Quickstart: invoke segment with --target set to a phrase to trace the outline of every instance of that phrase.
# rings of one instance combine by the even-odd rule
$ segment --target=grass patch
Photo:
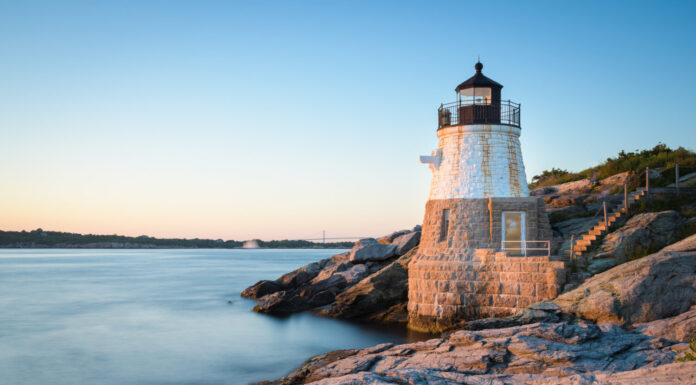
[[[658,244],[654,243],[646,247],[641,245],[637,245],[632,252],[627,252],[627,250],[624,250],[625,254],[630,261],[635,260],[642,258],[659,251],[663,247]]]

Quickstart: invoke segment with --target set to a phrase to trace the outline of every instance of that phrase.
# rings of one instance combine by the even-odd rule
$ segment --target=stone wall
[[[459,321],[490,317],[502,317],[515,314],[525,307],[533,303],[553,298],[558,295],[565,281],[565,269],[564,262],[554,261],[547,257],[512,257],[497,251],[480,249],[429,256],[421,254],[416,255],[409,266],[409,328],[429,331],[444,330],[456,325]]]
[[[438,148],[441,152],[439,161],[431,165],[433,176],[429,199],[484,198],[496,196],[503,197],[525,197],[529,195],[519,139],[521,130],[517,126],[476,124],[474,125],[450,126],[438,130],[439,143]]]
[[[502,229],[502,212],[507,211],[521,211],[526,213],[525,217],[526,241],[552,240],[552,232],[543,199],[534,197],[519,198],[461,199],[429,200],[426,205],[426,213],[424,219],[420,247],[421,252],[427,255],[433,255],[457,253],[463,249],[480,248],[492,248],[497,249],[501,247]],[[447,238],[442,238],[443,218],[443,212],[446,208],[450,213]]]
[[[502,228],[502,214],[506,211],[525,212],[525,235],[527,241],[551,241],[552,233],[543,199],[534,197],[515,198],[463,199],[431,200],[427,202],[419,252],[409,265],[409,327],[424,330],[442,330],[462,320],[490,317],[500,317],[514,314],[532,303],[556,297],[565,281],[564,262],[554,261],[543,252],[542,256],[509,256],[503,252],[496,252],[501,248]],[[443,210],[449,210],[449,218],[447,236],[443,237]],[[530,248],[542,245],[530,244]]]

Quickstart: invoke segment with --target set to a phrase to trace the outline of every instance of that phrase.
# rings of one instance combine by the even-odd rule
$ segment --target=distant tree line
[[[146,236],[131,237],[119,235],[104,235],[84,234],[50,231],[45,231],[40,228],[32,231],[0,231],[0,247],[5,248],[132,248],[239,248],[243,247],[243,242],[231,240],[224,241],[220,239],[216,240],[208,239],[157,238]],[[299,240],[263,241],[257,240],[258,246],[262,248],[348,248],[352,247],[352,242],[317,243]]]
[[[351,248],[355,242],[336,242],[318,243],[302,240],[279,240],[265,241],[257,240],[258,244],[260,248]]]

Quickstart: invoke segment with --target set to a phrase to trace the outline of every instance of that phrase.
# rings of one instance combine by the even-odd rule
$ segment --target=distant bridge
[[[325,230],[322,235],[322,237],[314,238],[301,238],[298,240],[313,241],[320,241],[324,244],[327,240],[332,241],[348,241],[355,240],[355,241],[366,238],[371,238],[368,236],[352,236],[330,237],[326,237],[325,234]]]
[[[357,240],[367,238],[371,238],[369,237],[364,236],[362,237],[329,237],[323,238],[325,237],[319,238],[303,238],[299,240],[313,241],[317,241],[336,240]]]

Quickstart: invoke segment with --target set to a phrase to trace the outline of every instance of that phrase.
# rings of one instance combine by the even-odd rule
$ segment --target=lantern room
[[[476,73],[471,77],[456,87],[457,101],[452,103],[442,104],[438,110],[438,129],[448,126],[478,124],[502,124],[520,127],[520,105],[514,102],[501,100],[501,93],[502,85],[482,74],[483,65],[480,61],[475,66]]]
[[[484,105],[499,105],[501,97],[501,90],[503,86],[482,74],[483,64],[478,61],[475,65],[476,73],[471,78],[460,84],[455,88],[459,103],[467,105],[475,104]]]

